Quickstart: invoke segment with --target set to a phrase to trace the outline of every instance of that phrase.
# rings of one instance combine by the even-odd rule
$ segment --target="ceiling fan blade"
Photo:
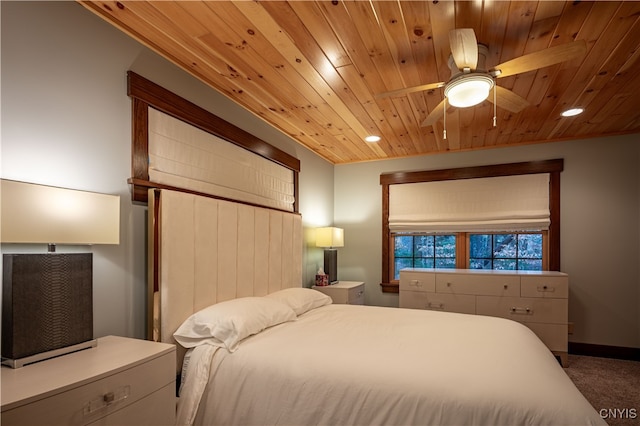
[[[446,84],[443,82],[439,82],[437,83],[433,83],[405,88],[387,92],[382,93],[375,95],[375,98],[380,99],[388,97],[397,97],[416,92],[439,88],[443,87]]]
[[[443,99],[429,114],[426,119],[422,122],[421,126],[424,127],[431,126],[441,118],[444,114],[444,108],[446,99]]]
[[[510,90],[500,86],[495,86],[497,91],[496,98],[497,96],[496,104],[498,107],[503,108],[511,112],[517,113],[531,105],[527,100]],[[490,94],[487,100],[493,103],[493,94]]]
[[[454,29],[449,32],[449,39],[452,56],[457,67],[461,70],[468,67],[471,70],[475,70],[477,66],[478,56],[478,46],[476,37],[473,29]]]
[[[576,41],[552,47],[536,52],[518,57],[514,59],[495,66],[489,73],[499,70],[501,72],[495,77],[500,78],[526,72],[549,66],[576,58],[584,55],[587,49],[585,40]]]

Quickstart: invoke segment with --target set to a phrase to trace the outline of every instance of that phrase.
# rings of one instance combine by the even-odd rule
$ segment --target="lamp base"
[[[92,253],[47,253],[45,254],[3,254],[2,313],[2,359],[9,360],[6,365],[35,362],[42,353],[44,358],[60,355],[69,347],[71,352],[93,339],[92,260]]]
[[[337,282],[337,249],[331,249],[329,248],[324,250],[324,270],[328,277],[329,284]]]
[[[97,338],[89,341],[58,349],[40,353],[30,356],[18,359],[7,359],[3,358],[1,364],[6,365],[12,368],[20,368],[26,365],[63,355],[97,346]]]

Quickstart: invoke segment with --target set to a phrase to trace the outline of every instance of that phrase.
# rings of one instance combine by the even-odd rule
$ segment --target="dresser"
[[[365,283],[356,281],[339,281],[335,283],[327,286],[313,286],[312,288],[330,296],[335,304],[341,304],[364,305],[364,299]]]
[[[175,373],[176,357],[174,345],[113,336],[99,338],[96,347],[83,350],[16,369],[2,366],[1,375],[1,412],[0,421],[3,426],[18,425],[175,425],[176,400]]]
[[[487,270],[406,268],[400,271],[399,306],[404,308],[424,309],[501,317],[521,322],[532,330],[560,360],[563,366],[567,366],[568,330],[568,296],[569,288],[568,275],[560,272],[542,271],[507,271]]]

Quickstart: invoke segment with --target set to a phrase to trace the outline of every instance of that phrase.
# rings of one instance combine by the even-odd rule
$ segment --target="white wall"
[[[94,335],[98,337],[110,334],[143,337],[145,328],[146,242],[145,228],[146,206],[132,205],[126,180],[130,176],[131,104],[126,92],[126,72],[130,69],[199,105],[301,160],[300,187],[300,208],[306,230],[304,285],[311,286],[318,265],[322,262],[322,250],[309,245],[312,237],[310,228],[331,223],[333,214],[333,166],[234,104],[100,19],[75,2],[45,2],[1,2],[1,132],[1,174],[4,178],[121,195],[121,244],[116,246],[59,247],[58,252],[92,250],[94,254]],[[25,247],[4,244],[2,252],[46,251],[45,247]]]
[[[576,342],[640,348],[640,277],[638,268],[640,235],[640,218],[639,170],[640,148],[637,135],[624,136],[497,149],[335,166],[335,223],[345,228],[345,247],[339,250],[339,278],[345,280],[362,280],[366,282],[366,304],[397,306],[398,296],[382,293],[379,286],[381,279],[381,187],[378,180],[381,173],[400,171],[428,170],[560,158],[564,158],[564,170],[561,175],[561,270],[570,274],[569,320],[575,322],[575,334],[569,339]]]

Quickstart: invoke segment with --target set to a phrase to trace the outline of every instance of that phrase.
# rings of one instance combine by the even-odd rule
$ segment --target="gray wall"
[[[2,178],[121,195],[121,242],[118,246],[58,247],[59,252],[93,251],[94,255],[94,331],[96,337],[112,334],[143,338],[145,327],[146,244],[146,206],[132,205],[126,180],[130,177],[131,103],[126,93],[126,71],[132,70],[244,129],[301,160],[300,187],[300,208],[305,228],[304,285],[312,285],[316,270],[323,261],[322,250],[312,246],[314,239],[312,227],[331,225],[333,218],[333,166],[250,114],[231,103],[224,97],[109,25],[77,3],[68,1],[46,2],[1,2],[1,174]],[[3,244],[1,252],[46,252],[46,247]]]
[[[570,317],[576,324],[573,341],[611,345],[640,347],[639,224],[639,154],[637,135],[580,141],[336,166],[328,163],[177,68],[73,2],[1,2],[1,122],[2,136],[0,175],[5,178],[122,195],[120,246],[62,247],[59,251],[94,251],[95,335],[100,336],[110,334],[139,337],[144,336],[145,240],[146,207],[131,204],[126,180],[130,175],[131,104],[126,94],[126,70],[132,70],[201,106],[300,159],[300,206],[305,226],[304,284],[309,286],[322,259],[322,252],[313,246],[313,227],[335,224],[345,227],[345,247],[339,250],[339,279],[364,280],[367,284],[366,303],[397,307],[397,296],[380,293],[380,249],[381,199],[379,176],[381,172],[434,169],[564,157],[566,166],[562,176],[562,269],[571,275]],[[2,252],[45,251],[45,247],[18,247],[3,244]]]
[[[561,270],[570,274],[569,317],[575,324],[575,332],[570,341],[618,346],[640,347],[639,202],[639,170],[640,148],[637,135],[623,136],[497,149],[347,165],[335,166],[335,223],[345,228],[345,247],[339,250],[339,278],[345,280],[361,280],[366,282],[366,303],[385,306],[398,306],[398,296],[380,292],[381,268],[381,190],[379,179],[380,173],[400,171],[426,170],[560,158],[564,159],[565,168],[561,175]]]

